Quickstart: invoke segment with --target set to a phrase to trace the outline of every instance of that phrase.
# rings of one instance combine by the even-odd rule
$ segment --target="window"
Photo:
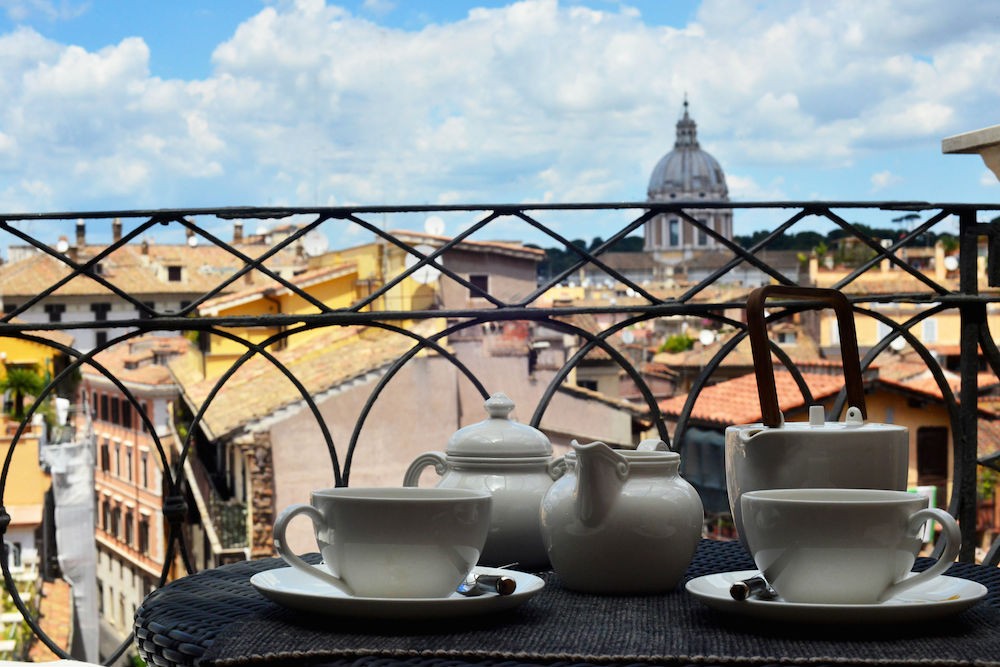
[[[54,323],[61,322],[62,316],[66,309],[65,304],[45,304],[44,309],[48,316],[49,322]]]
[[[95,390],[92,394],[91,411],[91,418],[95,420],[98,419],[98,409],[99,401],[98,394]]]
[[[780,344],[795,345],[797,340],[796,332],[792,331],[784,331],[777,334],[778,343]]]
[[[107,315],[111,308],[111,304],[106,302],[99,303],[94,303],[89,307],[94,314],[95,321],[107,321]]]
[[[110,505],[107,499],[102,501],[102,527],[106,533],[111,533],[111,512]]]
[[[182,267],[177,265],[172,265],[167,267],[167,276],[169,282],[180,282],[182,279]]]
[[[139,482],[143,488],[149,488],[148,466],[149,460],[149,456],[148,452],[142,452],[140,463],[141,465],[140,478]]]
[[[489,284],[489,276],[484,274],[469,274],[469,283],[483,292],[488,293],[489,289],[488,282]],[[481,298],[481,294],[470,287],[469,298]]]
[[[110,403],[111,412],[110,417],[110,421],[115,424],[120,424],[120,399],[116,396],[112,396]]]
[[[115,444],[115,475],[119,477],[121,476],[121,444]]]
[[[100,454],[101,471],[105,473],[110,472],[110,457],[109,444],[106,439],[101,443]]]
[[[133,480],[133,456],[132,447],[125,447],[126,455],[126,476],[129,482]]]
[[[708,239],[707,232],[703,229],[698,227],[697,234],[697,246],[706,246],[708,243]],[[702,220],[698,221],[704,224],[709,224]]]
[[[22,563],[21,558],[21,546],[20,542],[8,543],[5,542],[3,546],[4,550],[4,558],[7,563],[8,567],[20,567]]]
[[[668,242],[668,246],[672,247],[676,247],[680,245],[680,223],[678,219],[671,219],[669,223]]]
[[[145,517],[140,517],[138,525],[138,549],[143,555],[148,555],[150,547],[149,540],[149,520]]]
[[[109,407],[109,396],[106,394],[102,394],[100,397],[100,404],[99,419],[103,421],[108,421],[110,412]]]
[[[922,339],[924,343],[936,343],[938,338],[937,333],[937,320],[933,318],[929,318],[923,322],[922,331]]]
[[[95,332],[95,347],[100,347],[106,345],[108,340],[108,332],[104,330],[99,330]]]
[[[133,545],[134,539],[133,514],[131,510],[126,510],[124,517],[124,542],[128,545]]]
[[[4,302],[3,307],[3,313],[6,315],[14,312],[17,308],[16,304],[8,302]]]
[[[119,507],[114,507],[111,511],[111,527],[110,533],[114,538],[119,538],[121,534],[121,511]]]
[[[128,429],[132,429],[132,405],[126,400],[121,400],[121,425]]]
[[[949,465],[949,432],[947,427],[931,426],[922,426],[917,429],[917,484],[921,486],[932,486],[937,487],[936,500],[938,507],[943,506],[947,501],[945,490],[948,481]]]

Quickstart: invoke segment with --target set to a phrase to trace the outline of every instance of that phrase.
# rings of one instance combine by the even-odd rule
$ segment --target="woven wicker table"
[[[183,666],[311,664],[393,667],[432,667],[540,665],[715,664],[963,664],[1000,665],[1000,568],[957,563],[947,573],[986,584],[989,594],[974,607],[948,619],[902,626],[828,626],[764,623],[711,611],[680,587],[668,595],[630,597],[590,596],[563,590],[553,572],[541,573],[547,588],[523,605],[505,614],[431,624],[309,618],[268,601],[248,583],[255,572],[285,566],[278,558],[225,566],[180,579],[151,594],[136,613],[135,633],[139,654],[150,664],[166,667]],[[703,540],[684,580],[719,572],[752,569],[754,565],[738,542],[715,542]]]

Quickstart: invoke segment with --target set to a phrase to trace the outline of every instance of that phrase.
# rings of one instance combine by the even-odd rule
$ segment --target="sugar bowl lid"
[[[489,415],[488,419],[462,428],[455,432],[448,441],[447,454],[451,457],[490,457],[499,458],[552,457],[552,446],[546,435],[531,426],[510,420],[509,415],[516,405],[509,397],[502,393],[495,393],[485,402],[484,407]]]

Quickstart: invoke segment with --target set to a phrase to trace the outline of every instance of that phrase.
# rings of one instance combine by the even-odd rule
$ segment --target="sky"
[[[1000,183],[976,155],[942,155],[942,138],[1000,124],[1000,4],[993,0],[800,0],[349,0],[0,0],[0,213],[232,206],[409,205],[644,201],[651,170],[673,144],[686,97],[702,147],[722,164],[733,201],[835,200],[1000,203]],[[768,225],[762,218],[736,215],[737,234]],[[579,238],[606,231],[589,217],[570,232]],[[468,223],[458,216],[444,216],[450,235]],[[412,216],[389,221],[391,227],[420,225]],[[490,232],[499,237],[525,232],[498,226]]]

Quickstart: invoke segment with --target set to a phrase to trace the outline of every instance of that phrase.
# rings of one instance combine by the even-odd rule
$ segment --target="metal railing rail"
[[[991,251],[1000,235],[1000,205],[914,202],[756,202],[740,203],[682,201],[667,203],[631,203],[271,208],[215,208],[0,214],[0,231],[67,267],[67,274],[30,297],[16,302],[0,318],[0,339],[18,339],[52,347],[70,359],[70,365],[54,376],[26,411],[0,471],[0,546],[10,523],[6,497],[14,451],[29,421],[61,383],[85,366],[107,378],[131,405],[155,443],[164,473],[164,519],[168,528],[168,546],[159,586],[165,583],[176,555],[189,573],[193,569],[182,526],[188,511],[184,493],[184,465],[207,409],[241,366],[256,358],[265,358],[295,386],[326,443],[336,484],[348,485],[354,452],[366,420],[392,378],[422,351],[431,350],[451,363],[481,396],[488,397],[487,387],[441,341],[488,323],[523,320],[584,341],[548,383],[529,423],[537,427],[562,383],[591,351],[601,350],[631,378],[661,439],[680,449],[697,399],[723,361],[747,335],[745,321],[730,314],[743,308],[747,288],[722,291],[728,273],[745,264],[780,285],[800,284],[758,256],[782,237],[808,222],[822,221],[866,248],[869,255],[833,286],[847,292],[856,317],[870,317],[888,327],[890,333],[865,353],[861,367],[866,370],[896,337],[904,339],[925,363],[943,397],[953,433],[953,491],[947,508],[960,519],[964,541],[961,560],[972,560],[975,546],[978,392],[976,361],[980,348],[994,374],[1000,376],[1000,355],[987,321],[987,308],[1000,299],[1000,256],[987,256],[986,290],[979,266],[981,239]],[[242,346],[243,354],[220,376],[196,412],[179,456],[169,456],[137,398],[94,355],[146,333],[166,331],[209,334]],[[335,444],[312,395],[272,351],[291,336],[323,327],[367,326],[411,338],[413,347],[394,361],[372,388],[347,444]],[[183,232],[220,248],[231,256],[235,268],[174,313],[155,308],[99,271],[99,265],[125,246],[157,232]],[[614,336],[631,325],[659,318],[695,316],[737,330],[697,376],[671,436],[642,370],[616,347]],[[318,231],[342,239],[350,229],[366,231],[375,240],[414,256],[415,262],[348,307],[335,308],[301,288],[272,265],[284,254],[294,253],[307,234]],[[606,256],[624,238],[640,233],[664,214],[689,222],[730,257],[702,279],[667,296],[611,267]],[[483,240],[499,225],[519,224],[539,247],[559,247],[575,258],[524,296],[509,298],[491,293],[451,268],[442,258],[466,242]],[[315,307],[313,313],[246,316],[208,316],[197,312],[208,300],[239,289],[239,280],[253,271]],[[58,298],[73,280],[90,280],[136,310],[139,316],[111,322],[69,317],[57,322],[28,321],[35,307]],[[482,307],[377,310],[380,300],[425,266],[484,301]],[[926,318],[945,312],[958,312],[961,319],[961,389],[955,396],[936,357],[913,331]],[[542,302],[545,294],[588,266],[599,270],[634,297],[627,303],[603,302],[554,307]],[[958,288],[938,282],[907,260],[905,253],[929,233],[953,233],[960,243]],[[119,239],[97,246],[94,256],[75,259],[40,237],[56,237],[69,220],[108,221],[121,218],[127,231]],[[413,217],[434,213],[460,220],[462,231],[425,253],[383,228],[385,216]],[[254,258],[219,237],[215,231],[222,222],[290,219],[299,226]],[[746,249],[689,213],[715,207],[764,218],[771,232]],[[886,261],[915,286],[904,292],[876,293],[852,290],[863,274]],[[127,331],[86,352],[54,341],[45,332],[109,328]],[[887,227],[898,212],[925,214],[927,219],[885,245],[844,216],[864,215],[866,228]],[[557,230],[585,221],[605,240],[588,251]],[[15,604],[38,639],[59,656],[69,657],[64,647],[57,646],[15,594]],[[896,322],[878,310],[886,303],[909,303],[924,309],[906,322]],[[610,315],[614,323],[595,333],[568,322],[573,315]],[[812,398],[799,368],[780,346],[773,348],[778,359],[795,377],[805,399]],[[448,326],[432,335],[413,333],[406,322],[443,318]],[[776,303],[770,308],[769,322],[789,317],[804,306]],[[234,327],[277,331],[257,343],[233,333]],[[108,665],[129,650],[131,636],[106,661]],[[9,565],[2,562],[4,581],[14,590]],[[833,414],[842,412],[846,397],[841,391]],[[1000,558],[994,546],[989,557]]]

